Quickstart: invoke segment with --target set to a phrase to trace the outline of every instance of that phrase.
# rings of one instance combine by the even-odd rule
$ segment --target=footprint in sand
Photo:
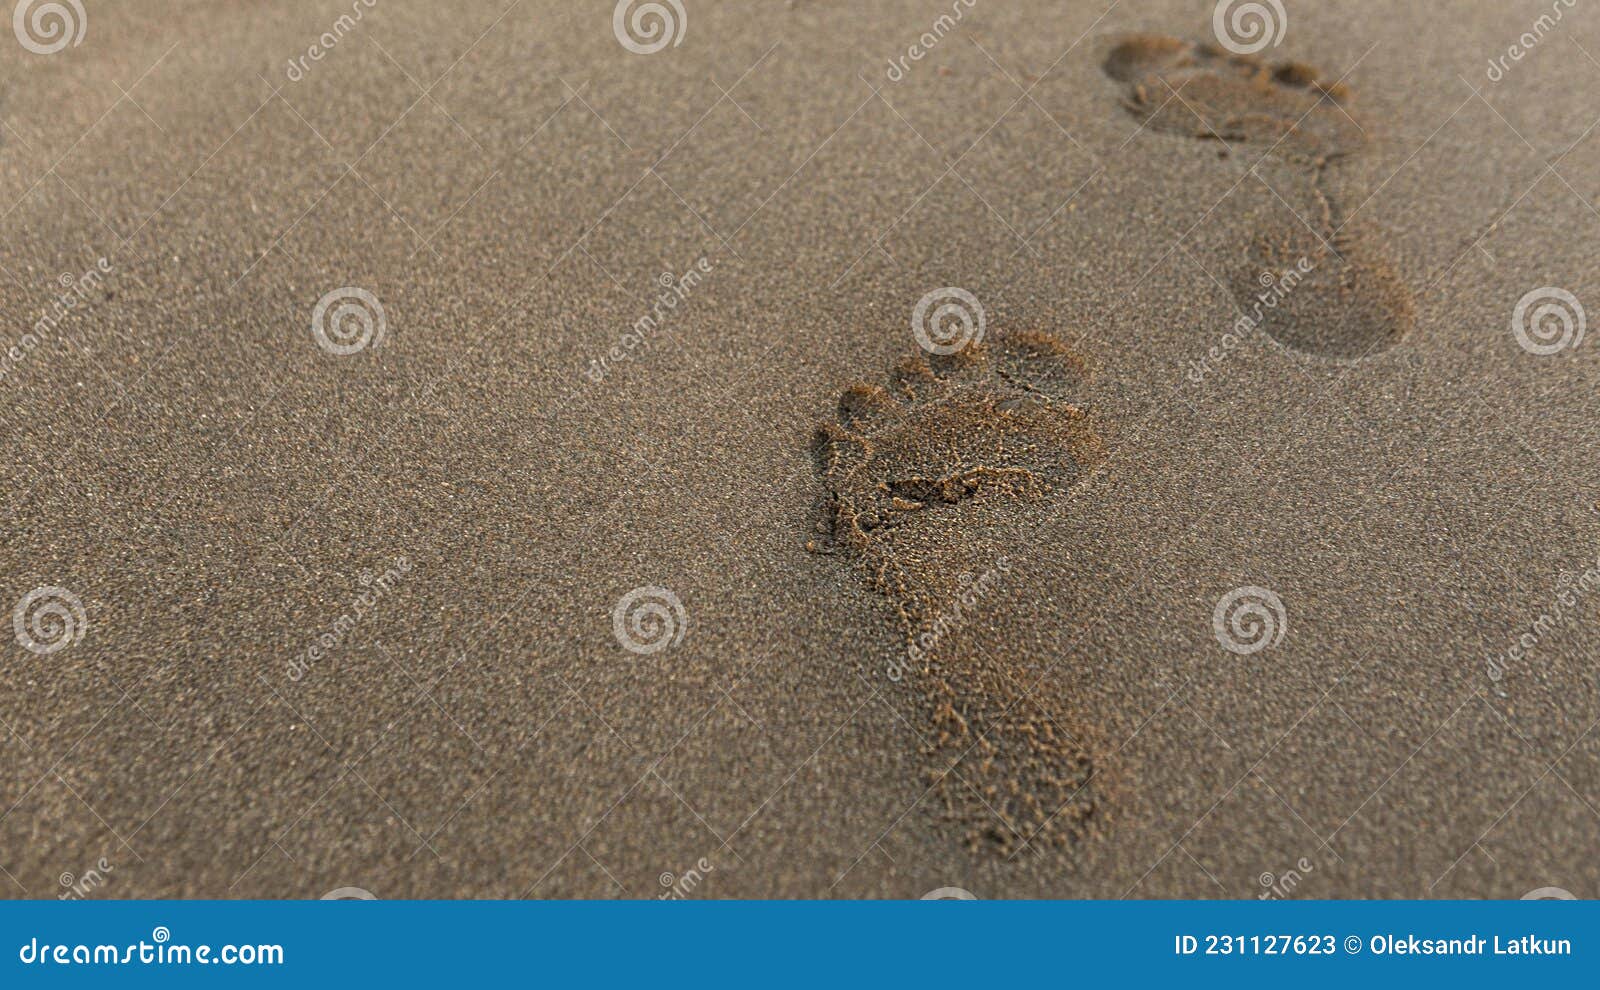
[[[1059,840],[1079,833],[1095,810],[1090,757],[1061,723],[1066,717],[1049,677],[1032,686],[1014,655],[982,645],[983,597],[1005,580],[1019,503],[1058,499],[1105,458],[1090,415],[1080,404],[1087,377],[1084,366],[1048,334],[1018,333],[969,346],[954,355],[907,359],[881,384],[855,384],[840,395],[836,420],[820,427],[815,446],[818,470],[827,492],[826,509],[810,549],[852,557],[872,587],[892,603],[905,633],[906,650],[891,666],[899,683],[888,691],[921,739],[928,762],[928,781],[946,816],[958,822],[970,847],[1010,853],[1024,841]]]
[[[1167,36],[1139,35],[1118,39],[1102,66],[1108,76],[1128,86],[1124,105],[1148,130],[1257,149],[1254,170],[1268,188],[1240,186],[1200,225],[1225,228],[1236,246],[1228,259],[1227,278],[1245,313],[1254,314],[1263,285],[1293,268],[1311,271],[1291,286],[1278,283],[1283,299],[1260,313],[1261,327],[1275,340],[1299,351],[1333,358],[1357,358],[1389,348],[1408,331],[1414,319],[1414,301],[1374,233],[1346,212],[1345,196],[1334,176],[1339,163],[1363,150],[1367,136],[1349,111],[1350,93],[1345,85],[1326,81],[1314,68],[1297,62],[1271,63]],[[1287,198],[1307,202],[1308,211],[1288,206]],[[1284,199],[1268,190],[1285,190]]]

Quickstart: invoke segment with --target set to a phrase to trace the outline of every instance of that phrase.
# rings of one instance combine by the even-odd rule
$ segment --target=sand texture
[[[996,897],[1516,897],[1540,887],[1600,897],[1600,338],[1586,326],[1600,305],[1600,14],[1576,4],[1295,2],[1253,42],[1206,0],[570,3],[325,0],[257,4],[150,1],[58,7],[0,37],[0,502],[0,893],[10,897],[313,897],[350,887],[384,898],[914,897],[948,886]]]

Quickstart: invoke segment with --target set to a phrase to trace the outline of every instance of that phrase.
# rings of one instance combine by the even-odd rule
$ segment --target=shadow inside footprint
[[[1297,62],[1272,63],[1167,36],[1137,35],[1118,40],[1102,65],[1107,76],[1127,85],[1124,105],[1145,129],[1218,143],[1257,147],[1257,160],[1233,191],[1207,215],[1206,225],[1228,229],[1233,246],[1226,258],[1227,281],[1242,309],[1268,336],[1298,351],[1332,358],[1356,358],[1392,347],[1414,323],[1413,298],[1374,232],[1355,220],[1330,188],[1329,169],[1365,148],[1367,136],[1347,107],[1351,95],[1346,85],[1324,81],[1313,67]],[[1263,283],[1278,283],[1278,292],[1262,293]],[[1297,198],[1310,207],[1301,211],[1288,204]]]
[[[1122,40],[1108,55],[1104,68],[1108,76],[1130,85],[1125,105],[1151,129],[1208,140],[1278,144],[1274,152],[1318,164],[1356,151],[1365,140],[1360,128],[1341,107],[1350,94],[1344,85],[1323,83],[1312,66],[1291,62],[1269,64],[1250,57],[1234,55],[1211,45],[1198,45],[1170,37],[1143,35]]]
[[[922,737],[930,780],[948,815],[961,821],[969,845],[1009,851],[1025,840],[1073,835],[1094,810],[1089,756],[1060,724],[1065,716],[1048,677],[1029,686],[1024,665],[972,636],[983,602],[1010,574],[1006,537],[1022,503],[1058,498],[1105,457],[1081,400],[1086,369],[1052,336],[1022,332],[969,347],[956,354],[904,361],[885,385],[857,384],[839,398],[837,420],[819,428],[815,450],[828,505],[812,548],[852,556],[872,586],[894,606],[905,634],[905,658],[890,665],[901,686],[890,693],[912,708],[906,719]]]

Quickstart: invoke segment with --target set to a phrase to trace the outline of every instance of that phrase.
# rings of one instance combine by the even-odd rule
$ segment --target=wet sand
[[[397,897],[912,897],[951,886],[985,897],[1516,897],[1543,886],[1600,895],[1600,485],[1593,397],[1600,345],[1578,333],[1600,255],[1599,18],[1576,7],[1522,43],[1545,7],[1289,4],[1281,37],[1252,56],[1220,46],[1209,3],[681,3],[667,36],[563,3],[351,4],[93,6],[59,51],[0,38],[0,303],[4,607],[14,620],[0,662],[0,891],[11,897],[318,897],[342,887]]]

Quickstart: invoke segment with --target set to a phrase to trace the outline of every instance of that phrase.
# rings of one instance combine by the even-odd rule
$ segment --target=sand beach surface
[[[1539,888],[1600,896],[1600,486],[1595,395],[1600,349],[1600,13],[1553,2],[765,2],[553,3],[540,0],[22,3],[0,41],[0,621],[0,892],[9,897],[307,898],[350,888],[382,898],[913,897],[952,887],[983,897],[1520,897]]]

